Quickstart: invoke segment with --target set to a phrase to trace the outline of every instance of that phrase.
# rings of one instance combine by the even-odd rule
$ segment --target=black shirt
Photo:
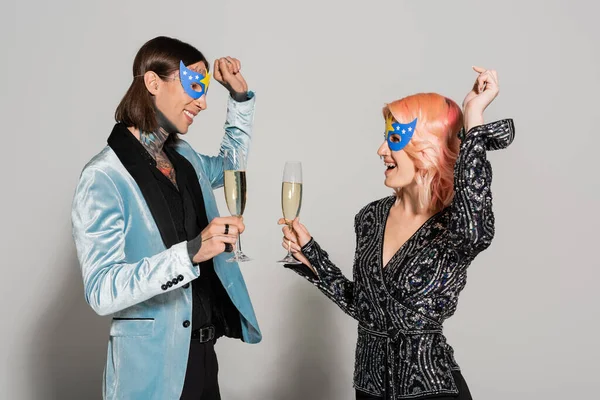
[[[191,241],[199,236],[203,229],[208,226],[208,222],[205,209],[196,206],[191,190],[190,179],[197,179],[195,175],[191,177],[187,176],[186,169],[182,165],[181,156],[169,146],[165,146],[165,152],[176,172],[177,189],[155,166],[154,169],[159,173],[155,175],[162,193],[169,206],[179,241]],[[212,312],[211,307],[214,297],[210,283],[215,275],[214,266],[212,259],[201,263],[197,266],[201,269],[200,277],[192,282],[193,307],[192,312],[192,330],[211,324],[212,320]],[[193,257],[194,253],[189,256]]]

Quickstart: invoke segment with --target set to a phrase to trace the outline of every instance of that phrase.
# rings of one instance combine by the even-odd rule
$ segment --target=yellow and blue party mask
[[[417,117],[412,122],[405,124],[394,122],[393,118],[390,114],[386,119],[386,128],[384,136],[388,143],[390,150],[395,151],[400,151],[408,144],[412,137],[416,128],[417,122]]]
[[[198,72],[192,70],[188,68],[184,65],[183,61],[180,61],[179,77],[184,90],[190,97],[196,100],[206,94],[210,81],[210,72],[205,75]]]

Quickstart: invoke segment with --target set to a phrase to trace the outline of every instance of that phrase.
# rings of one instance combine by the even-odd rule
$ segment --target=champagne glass
[[[241,217],[244,213],[246,202],[246,162],[245,155],[242,151],[234,149],[227,149],[224,153],[223,161],[224,169],[224,189],[225,197],[228,209],[231,215],[237,217]],[[238,239],[236,243],[236,249],[232,257],[226,260],[228,262],[244,262],[252,260],[242,252],[240,234],[238,234]]]
[[[302,166],[300,162],[295,162],[289,161],[285,164],[282,182],[282,195],[281,195],[283,215],[286,223],[292,231],[292,223],[295,218],[299,216],[301,207],[302,197]],[[291,253],[291,249],[288,249],[288,254],[281,260],[277,263],[288,264],[303,264],[294,258]]]

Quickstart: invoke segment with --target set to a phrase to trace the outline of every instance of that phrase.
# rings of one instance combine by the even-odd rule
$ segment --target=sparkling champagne
[[[227,206],[232,216],[242,216],[244,212],[246,203],[246,171],[236,170],[225,170],[224,174],[224,189]]]
[[[282,182],[282,203],[283,215],[286,222],[290,222],[294,220],[300,213],[302,198],[302,183]]]

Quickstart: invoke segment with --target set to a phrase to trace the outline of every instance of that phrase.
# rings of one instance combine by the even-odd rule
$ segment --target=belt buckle
[[[200,342],[204,343],[209,341],[213,339],[214,337],[215,330],[214,326],[211,326],[200,329]]]

